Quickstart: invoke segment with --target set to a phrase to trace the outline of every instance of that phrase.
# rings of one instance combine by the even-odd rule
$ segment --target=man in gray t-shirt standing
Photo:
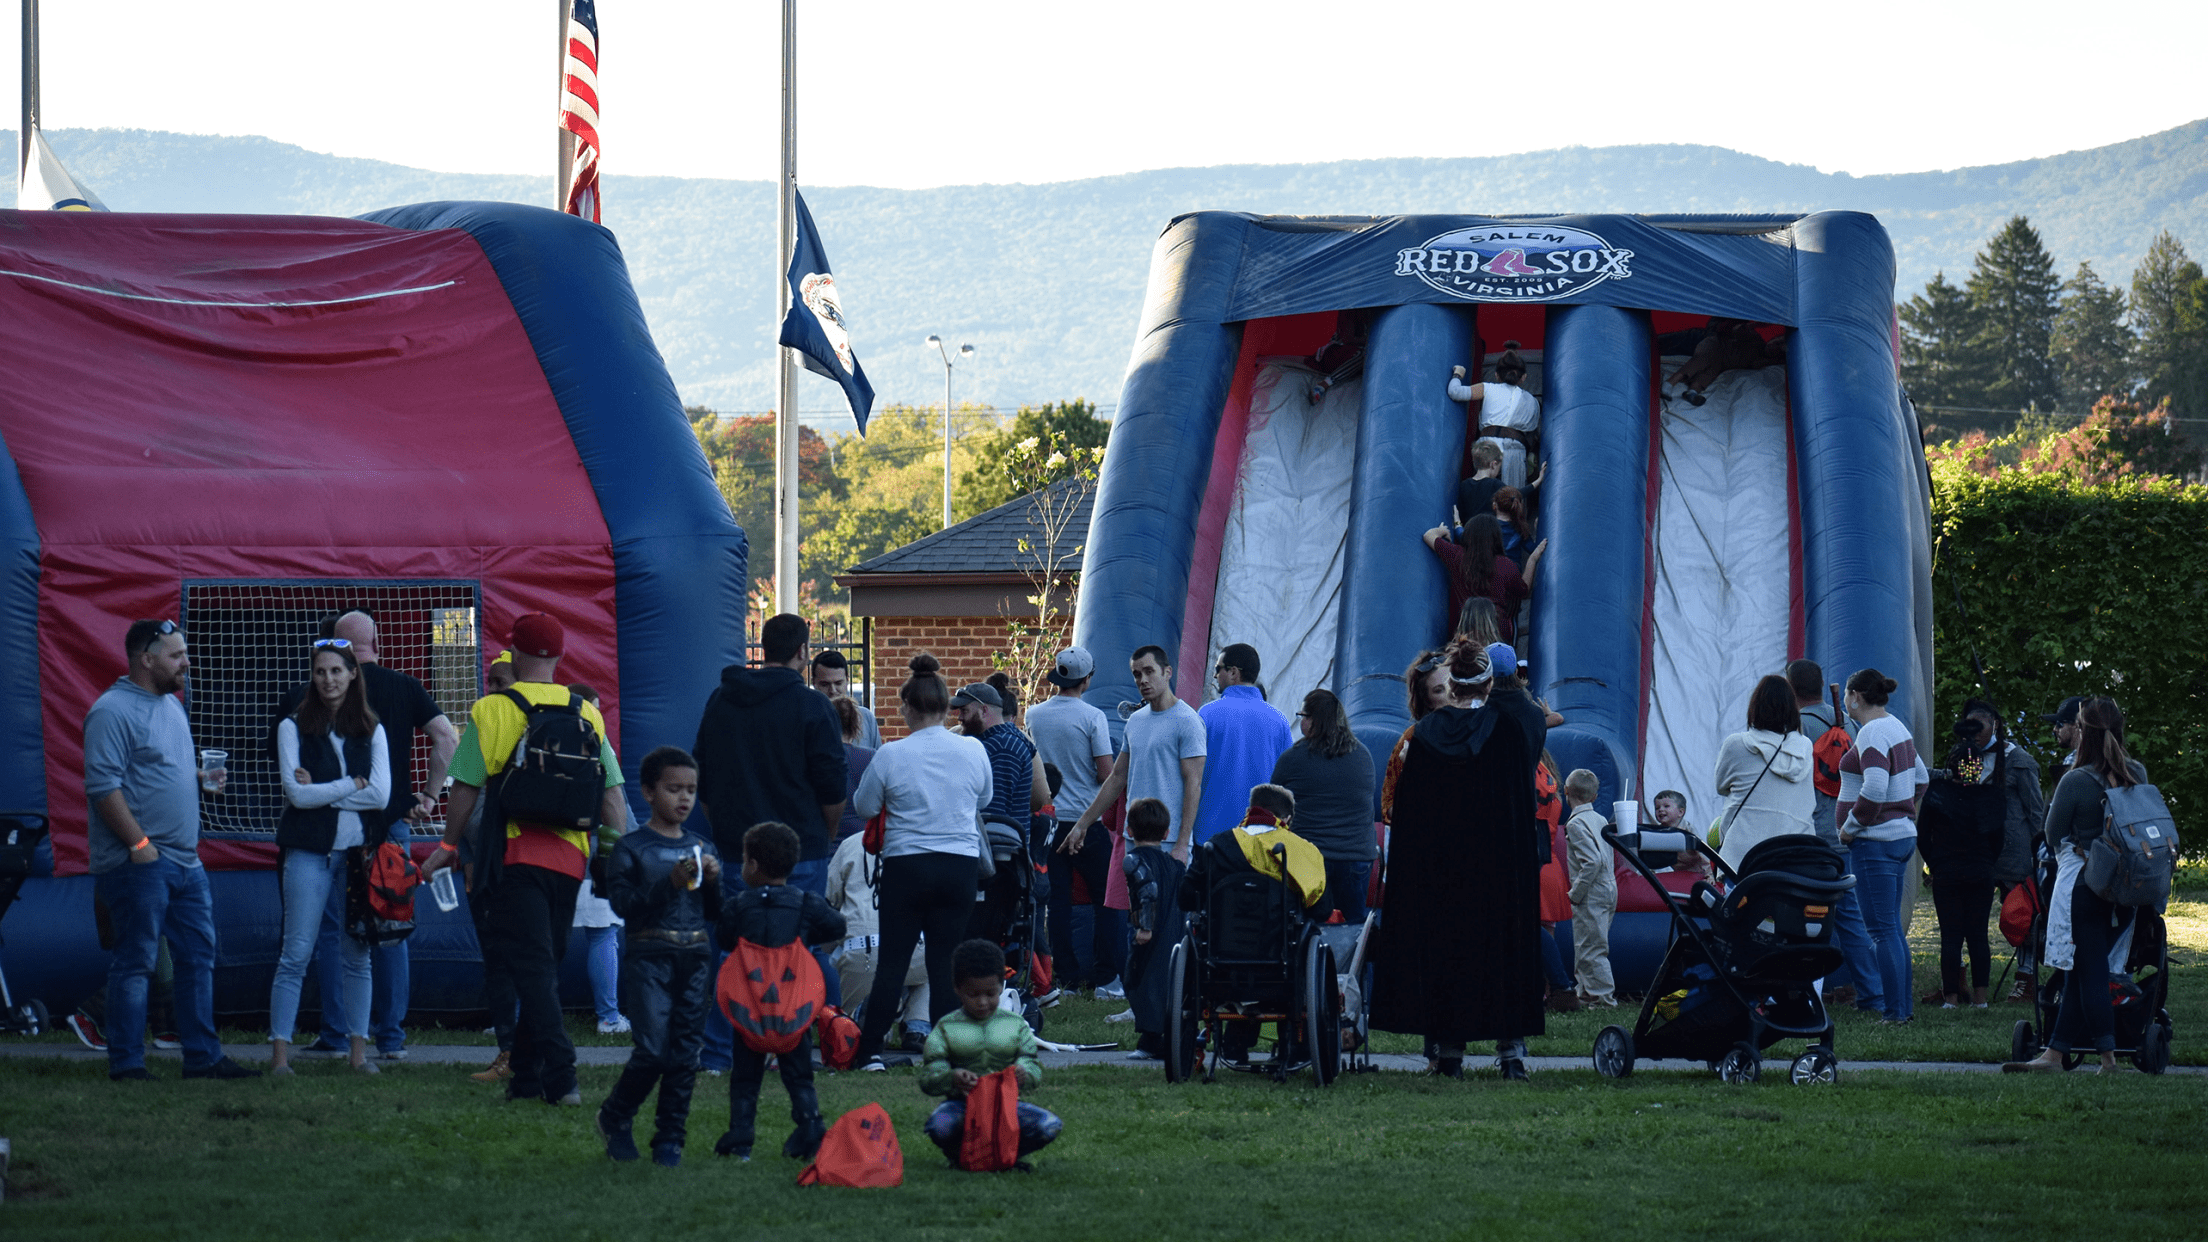
[[[209,883],[197,854],[200,788],[196,756],[184,707],[174,695],[188,686],[189,661],[184,635],[173,621],[136,621],[125,636],[129,672],[96,700],[85,722],[85,784],[89,805],[88,844],[97,893],[109,909],[115,941],[108,982],[107,1033],[111,1080],[151,1079],[144,1062],[144,1036],[149,990],[160,937],[168,938],[175,969],[175,1010],[184,1050],[184,1078],[240,1078],[261,1076],[224,1056],[213,1024],[212,991],[215,939]]]
[[[1041,762],[1057,767],[1063,781],[1053,800],[1053,819],[1039,829],[1033,845],[1038,862],[1049,865],[1048,853],[1092,802],[1113,767],[1114,751],[1105,714],[1082,698],[1091,681],[1095,661],[1084,648],[1071,647],[1059,652],[1048,679],[1058,693],[1026,709],[1026,725]],[[1100,986],[1117,976],[1121,963],[1115,948],[1123,937],[1104,903],[1113,848],[1106,833],[1086,837],[1082,851],[1067,855],[1053,870],[1048,896],[1048,927],[1058,973],[1069,987]],[[1081,953],[1074,926],[1073,878],[1078,874],[1095,923],[1087,953]]]
[[[1131,671],[1146,708],[1128,719],[1125,732],[1126,745],[1095,799],[1076,821],[1061,849],[1078,853],[1088,828],[1125,793],[1130,799],[1157,798],[1166,805],[1170,819],[1166,842],[1177,861],[1188,862],[1192,834],[1183,829],[1194,825],[1202,788],[1207,746],[1205,727],[1199,715],[1171,691],[1172,668],[1162,648],[1152,645],[1137,649],[1131,661]]]

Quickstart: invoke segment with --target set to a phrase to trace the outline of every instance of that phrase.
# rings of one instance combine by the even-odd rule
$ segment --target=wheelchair
[[[1277,1022],[1282,1035],[1268,1061],[1228,1062],[1231,1068],[1270,1075],[1276,1082],[1308,1064],[1318,1085],[1329,1085],[1342,1073],[1342,1000],[1333,953],[1316,923],[1307,918],[1290,883],[1254,872],[1240,871],[1214,877],[1181,942],[1172,948],[1167,969],[1173,1011],[1167,1022],[1165,1072],[1169,1083],[1193,1079],[1208,1046],[1204,1082],[1215,1081],[1223,1056],[1224,1037],[1230,1024],[1250,1023],[1248,1044],[1254,1047],[1257,1024]],[[1273,854],[1285,875],[1285,849],[1275,845]]]

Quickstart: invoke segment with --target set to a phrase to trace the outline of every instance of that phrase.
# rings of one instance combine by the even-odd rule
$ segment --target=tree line
[[[1973,430],[1999,432],[2010,429],[2021,415],[2042,420],[2041,431],[2050,415],[2084,413],[2106,397],[2178,420],[2208,419],[2208,279],[2177,238],[2166,230],[2153,241],[2124,289],[2110,284],[2086,262],[2065,279],[2026,216],[2013,216],[1977,254],[1962,286],[1939,273],[1900,308],[1903,378],[1933,441]]]

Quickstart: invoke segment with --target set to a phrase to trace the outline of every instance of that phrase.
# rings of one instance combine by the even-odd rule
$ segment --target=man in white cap
[[[1057,694],[1028,708],[1026,720],[1038,761],[1058,768],[1062,783],[1052,801],[1053,817],[1049,838],[1037,844],[1039,852],[1050,850],[1087,808],[1110,773],[1114,753],[1106,714],[1082,698],[1094,673],[1094,659],[1084,648],[1070,647],[1059,653],[1049,679]],[[1098,833],[1085,840],[1083,849],[1072,857],[1050,888],[1048,923],[1051,942],[1057,948],[1059,969],[1072,986],[1100,986],[1118,977],[1120,963],[1117,948],[1124,938],[1103,924],[1112,913],[1103,905],[1112,848],[1108,834]],[[1073,925],[1073,877],[1078,875],[1084,887],[1083,903],[1094,909],[1097,920],[1091,953],[1077,959]]]

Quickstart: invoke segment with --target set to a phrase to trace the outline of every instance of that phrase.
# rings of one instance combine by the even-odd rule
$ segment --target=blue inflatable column
[[[1402,674],[1421,650],[1436,645],[1454,618],[1445,619],[1448,595],[1440,562],[1419,540],[1422,532],[1447,519],[1464,450],[1465,410],[1446,396],[1451,366],[1466,361],[1472,347],[1473,317],[1469,309],[1415,303],[1386,310],[1374,319],[1367,347],[1335,664],[1336,692],[1380,771],[1409,719]]]
[[[1549,546],[1536,572],[1529,688],[1567,720],[1549,733],[1549,748],[1561,772],[1585,767],[1601,778],[1604,804],[1623,796],[1622,779],[1637,772],[1647,585],[1647,505],[1650,467],[1652,335],[1646,315],[1609,306],[1560,307],[1549,316],[1544,353],[1543,443],[1548,475],[1541,494],[1540,532]]]
[[[1823,664],[1829,680],[1840,681],[1859,668],[1875,667],[1900,683],[1892,703],[1925,748],[1932,737],[1929,540],[1922,448],[1897,390],[1889,323],[1895,268],[1891,242],[1873,217],[1852,211],[1809,215],[1795,225],[1797,329],[1789,346],[1789,377],[1802,514],[1807,655]]]
[[[1074,642],[1090,651],[1098,664],[1088,699],[1105,710],[1117,736],[1116,703],[1137,698],[1127,664],[1133,650],[1151,643],[1178,652],[1197,528],[1220,421],[1239,353],[1242,326],[1223,323],[1250,222],[1244,217],[1202,213],[1175,221],[1157,243],[1141,325],[1116,414],[1087,539]]]
[[[28,497],[4,438],[0,438],[0,665],[9,671],[0,681],[0,814],[15,812],[44,814],[48,812],[43,742],[38,627],[40,541]]]

